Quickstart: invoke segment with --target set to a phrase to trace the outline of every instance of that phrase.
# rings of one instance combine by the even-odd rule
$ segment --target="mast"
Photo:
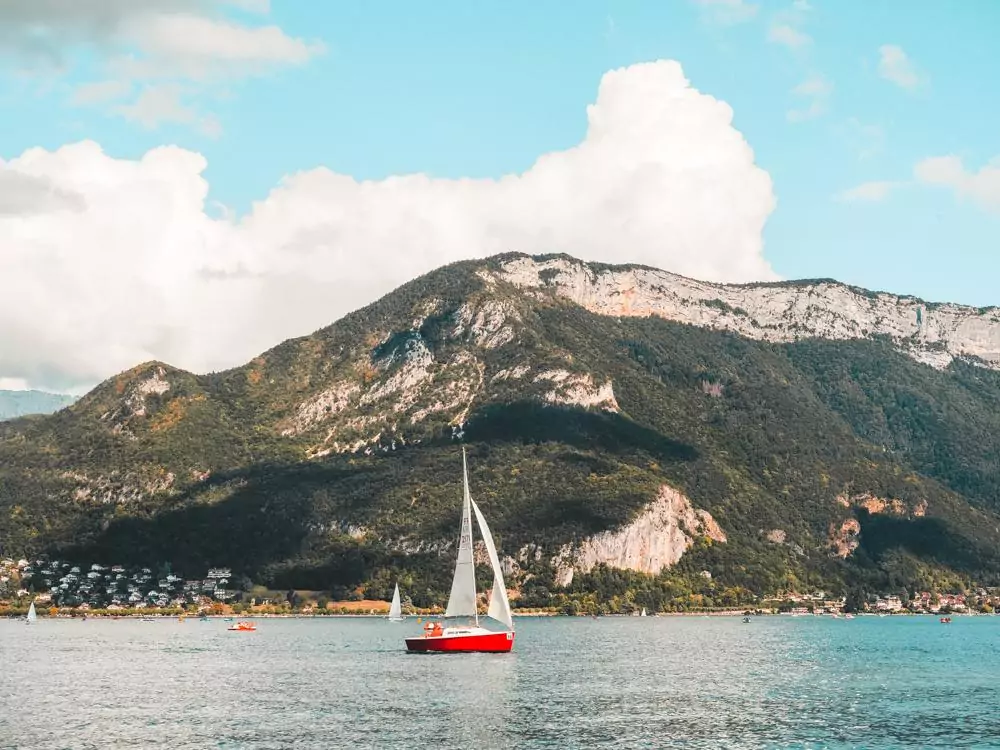
[[[468,482],[466,451],[463,445],[463,505],[457,561],[450,595],[444,617],[474,616],[478,625],[478,609],[476,603],[475,577],[472,544],[471,506],[472,502]]]

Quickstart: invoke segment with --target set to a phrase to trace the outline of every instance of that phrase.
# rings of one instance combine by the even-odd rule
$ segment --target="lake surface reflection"
[[[926,617],[834,619],[770,617],[743,624],[739,618],[518,618],[515,651],[507,655],[408,655],[401,638],[420,629],[413,619],[398,625],[378,619],[260,619],[257,633],[228,633],[224,621],[40,620],[33,625],[0,620],[0,748],[43,750],[67,748],[578,748],[918,748],[998,747],[995,718],[1000,699],[1000,618],[957,618],[948,626]]]

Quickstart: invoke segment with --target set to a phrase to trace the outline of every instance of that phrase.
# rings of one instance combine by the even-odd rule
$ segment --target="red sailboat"
[[[463,508],[457,562],[444,622],[426,623],[422,635],[405,639],[407,649],[412,652],[510,652],[514,641],[514,631],[509,601],[496,548],[486,520],[470,495],[465,450],[463,446],[463,481],[464,489]],[[493,586],[487,616],[482,623],[478,613],[473,555],[471,515],[474,511],[494,574]]]

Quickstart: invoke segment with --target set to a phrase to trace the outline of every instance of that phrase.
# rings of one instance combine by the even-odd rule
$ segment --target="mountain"
[[[461,491],[460,442],[468,445],[472,491],[489,518],[521,605],[681,607],[746,602],[751,592],[925,589],[1000,582],[1000,311],[928,303],[823,280],[751,285],[711,285],[642,266],[614,267],[557,256],[506,255],[442,267],[310,336],[289,340],[233,371],[197,376],[154,361],[115,376],[57,415],[0,423],[0,534],[5,554],[57,554],[81,561],[152,565],[167,562],[188,578],[218,564],[260,584],[387,599],[397,578],[419,607],[446,599]]]
[[[0,421],[28,415],[43,414],[49,414],[67,406],[75,401],[74,397],[61,394],[56,394],[33,390],[18,391],[0,390]]]

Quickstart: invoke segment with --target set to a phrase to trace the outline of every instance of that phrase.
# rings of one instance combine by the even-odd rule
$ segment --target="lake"
[[[947,626],[930,617],[862,617],[854,619],[763,617],[744,625],[740,618],[652,617],[644,618],[518,618],[514,652],[506,655],[409,655],[403,648],[402,636],[420,632],[414,618],[400,624],[368,618],[259,619],[257,633],[229,633],[223,621],[40,620],[32,625],[10,620],[0,622],[0,748],[41,750],[77,748],[311,748],[971,748],[1000,747],[996,716],[1000,700],[1000,617],[957,617]]]

